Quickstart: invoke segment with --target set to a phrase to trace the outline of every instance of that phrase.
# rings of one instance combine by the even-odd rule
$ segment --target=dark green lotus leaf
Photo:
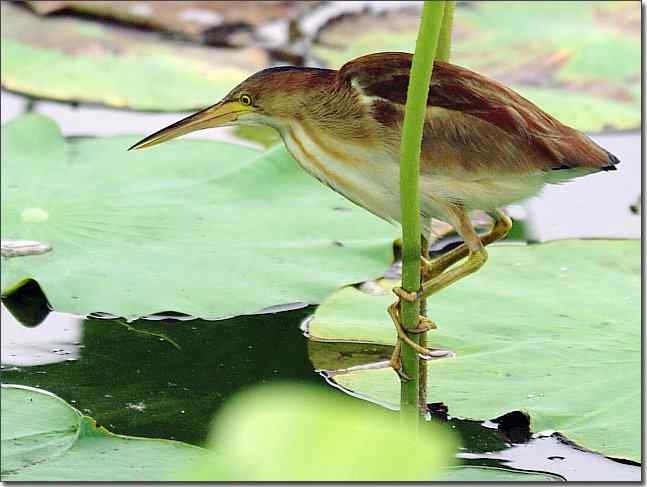
[[[116,435],[97,425],[92,418],[82,415],[61,399],[43,390],[16,386],[2,386],[2,425],[2,481],[151,481],[168,479],[176,472],[199,464],[204,456],[205,449],[174,441],[149,439]]]
[[[391,257],[391,243],[398,230],[350,203],[303,172],[282,145],[259,156],[256,150],[214,141],[178,140],[149,150],[125,152],[139,137],[64,140],[55,124],[45,117],[29,115],[8,124],[2,128],[2,238],[48,242],[53,249],[45,254],[1,260],[3,294],[30,277],[38,281],[55,309],[83,315],[100,310],[129,318],[169,310],[205,317],[250,313],[272,305],[296,302],[317,303],[341,285],[381,275]]]
[[[429,315],[440,327],[429,334],[430,346],[454,351],[457,357],[434,360],[429,363],[429,398],[431,402],[445,402],[451,415],[472,418],[494,418],[513,410],[524,409],[530,414],[533,431],[556,430],[581,445],[609,456],[640,460],[640,338],[641,322],[640,241],[561,241],[539,245],[491,247],[489,261],[482,270],[429,299]],[[381,281],[384,294],[368,294],[353,287],[342,288],[320,304],[309,326],[310,337],[326,341],[355,341],[377,344],[392,344],[395,339],[394,329],[385,309],[395,298],[388,290],[397,282]],[[370,399],[398,404],[399,400],[399,381],[388,367],[353,371],[334,376],[334,382]]]
[[[99,103],[111,106],[144,110],[187,111],[213,104],[249,75],[267,66],[269,58],[265,51],[257,48],[236,49],[210,48],[193,44],[170,41],[145,32],[68,17],[44,18],[6,2],[1,2],[1,25],[2,87],[34,97],[66,101]]]
[[[451,62],[468,67],[507,84],[565,123],[583,131],[599,131],[606,128],[637,129],[640,125],[640,3],[624,1],[604,1],[522,2],[488,1],[459,5],[456,11]],[[312,51],[332,67],[338,67],[349,60],[367,53],[383,51],[398,51],[413,52],[418,26],[419,12],[402,10],[387,13],[347,16],[331,24],[320,33],[318,45]]]

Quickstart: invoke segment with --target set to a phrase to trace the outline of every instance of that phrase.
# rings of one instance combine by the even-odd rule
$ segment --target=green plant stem
[[[448,62],[450,57],[452,32],[455,4],[455,0],[446,0],[445,5],[442,24],[435,59]],[[420,358],[418,368],[419,385],[418,392],[418,401],[421,410],[426,410],[427,396],[428,368],[426,359]],[[422,239],[421,255],[426,258],[429,258],[428,251],[428,243],[429,234]],[[427,316],[427,299],[420,299],[420,316]],[[427,349],[427,333],[421,335],[419,344],[423,347]]]
[[[445,0],[445,6],[441,30],[439,36],[438,45],[435,59],[442,61],[448,62],[450,58],[451,44],[455,6],[455,0]]]
[[[419,162],[423,128],[425,119],[430,80],[443,17],[445,1],[431,0],[424,3],[415,52],[413,57],[402,131],[402,139],[400,155],[400,173],[401,215],[403,238],[403,267],[402,286],[406,291],[415,292],[420,288],[420,262],[421,244],[419,170]],[[419,378],[419,366],[417,353],[406,344],[402,342],[401,355],[403,371],[411,380],[401,382],[401,409],[403,418],[413,418],[420,417],[418,406]],[[401,301],[401,317],[404,328],[416,328],[420,309],[420,301],[412,303]],[[413,341],[420,342],[420,335],[411,335]]]

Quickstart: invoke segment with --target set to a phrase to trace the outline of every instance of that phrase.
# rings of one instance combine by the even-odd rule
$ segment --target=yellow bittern
[[[423,281],[418,293],[409,293],[400,288],[393,290],[402,299],[413,301],[430,295],[479,269],[488,258],[484,246],[506,236],[512,222],[499,208],[537,194],[546,183],[557,183],[594,172],[614,170],[619,160],[580,132],[564,125],[506,86],[468,69],[436,60],[429,92],[420,161],[421,219],[424,243],[430,234],[432,217],[451,224],[465,243],[431,262],[423,261]],[[260,124],[276,129],[293,157],[310,174],[361,207],[388,221],[400,221],[399,157],[401,133],[412,55],[405,53],[377,53],[352,60],[338,70],[297,67],[279,67],[262,70],[236,86],[222,101],[153,134],[134,145],[131,149],[146,148],[196,130],[238,124]],[[494,218],[494,226],[488,234],[478,236],[467,214],[474,209],[484,210]],[[399,318],[399,306],[389,308],[400,337],[422,354],[430,353],[406,337]],[[434,324],[422,318],[418,331],[424,331]],[[460,265],[448,268],[465,257],[466,261]]]

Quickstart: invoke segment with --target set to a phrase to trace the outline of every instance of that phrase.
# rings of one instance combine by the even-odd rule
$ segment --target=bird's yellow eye
[[[253,102],[251,96],[247,94],[242,94],[241,96],[240,94],[239,101],[240,103],[246,106],[252,106]]]

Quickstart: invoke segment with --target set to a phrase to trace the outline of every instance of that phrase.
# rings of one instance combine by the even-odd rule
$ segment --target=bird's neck
[[[374,137],[374,127],[367,125],[367,120],[371,121],[366,112],[370,108],[356,101],[357,94],[351,87],[331,82],[321,86],[304,88],[300,87],[303,91],[284,100],[280,110],[276,110],[271,116],[261,114],[253,115],[254,119],[247,122],[263,124],[277,130],[286,145],[290,132],[300,134],[305,132],[312,133],[315,139],[339,140],[352,144],[365,144]]]

